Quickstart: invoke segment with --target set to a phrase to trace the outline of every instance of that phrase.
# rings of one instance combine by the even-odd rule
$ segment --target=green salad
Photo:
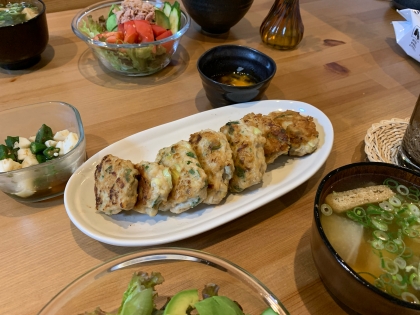
[[[117,312],[107,312],[98,307],[92,312],[86,312],[80,315],[189,315],[193,314],[206,315],[245,315],[240,305],[236,302],[225,296],[218,296],[219,286],[215,284],[207,284],[202,291],[202,298],[200,298],[197,289],[189,289],[178,292],[166,302],[163,306],[158,309],[155,303],[156,298],[158,294],[154,286],[164,283],[164,277],[158,272],[153,272],[150,274],[143,272],[137,272],[132,277],[127,289],[123,295],[121,304]],[[268,307],[261,315],[275,315],[278,314]]]
[[[97,41],[113,45],[108,47],[95,46],[91,46],[97,57],[108,67],[119,72],[153,72],[161,68],[168,63],[175,48],[175,44],[173,40],[167,41],[163,43],[156,44],[156,41],[162,40],[175,34],[181,29],[181,14],[180,5],[176,0],[174,4],[166,2],[160,7],[156,7],[150,3],[139,0],[132,1],[124,0],[120,4],[111,6],[106,16],[100,16],[97,21],[90,15],[80,21],[78,26],[79,30],[91,39]],[[133,44],[142,44],[140,48],[138,45],[132,47],[122,47],[114,46],[114,44],[118,45]]]

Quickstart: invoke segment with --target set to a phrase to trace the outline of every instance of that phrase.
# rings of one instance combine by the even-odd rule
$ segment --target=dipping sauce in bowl
[[[258,81],[255,77],[249,74],[241,72],[231,72],[233,73],[222,74],[213,76],[212,79],[223,84],[235,86],[250,86],[256,84]]]

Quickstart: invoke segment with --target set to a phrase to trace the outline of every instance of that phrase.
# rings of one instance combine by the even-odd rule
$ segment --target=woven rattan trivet
[[[381,162],[397,164],[397,153],[409,121],[409,118],[403,119],[394,118],[390,120],[384,120],[374,124],[367,131],[365,138],[365,152],[370,162]]]

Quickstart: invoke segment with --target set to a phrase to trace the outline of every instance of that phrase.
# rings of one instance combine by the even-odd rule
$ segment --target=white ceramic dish
[[[113,144],[94,155],[73,174],[66,187],[64,197],[65,208],[72,222],[85,234],[97,240],[108,244],[120,246],[147,246],[167,243],[190,237],[209,230],[235,219],[283,195],[306,181],[324,164],[332,149],[334,134],[331,122],[320,110],[306,103],[296,101],[268,100],[233,105],[211,110],[197,114],[132,135]],[[275,163],[269,165],[262,184],[254,186],[238,194],[229,194],[223,203],[215,206],[201,205],[177,215],[167,212],[160,213],[154,217],[132,211],[110,216],[95,211],[94,180],[94,169],[105,154],[113,154],[121,158],[137,163],[142,160],[153,161],[160,148],[188,139],[190,134],[208,128],[217,130],[227,122],[239,119],[250,112],[266,114],[275,110],[283,111],[288,109],[299,111],[303,115],[313,116],[319,132],[319,147],[313,154],[303,157],[293,157],[283,156],[277,159]]]

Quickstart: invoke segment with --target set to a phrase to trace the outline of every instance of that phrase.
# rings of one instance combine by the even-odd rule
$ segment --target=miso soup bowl
[[[13,25],[7,26],[0,26],[0,67],[9,70],[17,70],[29,68],[39,62],[41,58],[41,55],[46,48],[49,40],[49,35],[46,16],[46,7],[43,1],[39,0],[28,0],[24,1],[37,7],[39,14],[33,18],[27,21]],[[18,3],[23,2],[20,0],[0,0],[0,4],[5,6],[9,3]]]
[[[340,182],[357,180],[360,176],[365,175],[375,177],[379,176],[385,178],[391,177],[397,180],[405,181],[417,186],[420,186],[420,174],[415,172],[392,164],[380,163],[363,162],[343,166],[332,171],[324,177],[320,184],[315,197],[313,222],[311,232],[311,245],[313,258],[320,277],[325,287],[339,305],[346,311],[350,313],[391,315],[402,314],[420,314],[420,305],[407,302],[386,293],[376,287],[357,274],[339,255],[329,241],[321,224],[321,217],[320,206],[327,195],[332,192],[331,187]]]

